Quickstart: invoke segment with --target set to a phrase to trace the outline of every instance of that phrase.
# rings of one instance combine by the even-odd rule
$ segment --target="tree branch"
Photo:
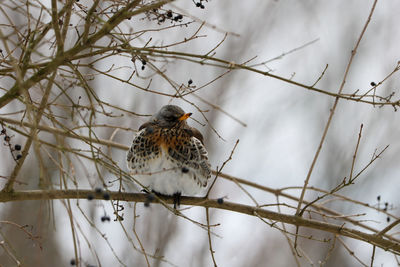
[[[181,205],[187,205],[227,210],[252,216],[256,216],[297,226],[300,226],[332,233],[363,241],[400,255],[400,243],[384,238],[379,235],[365,233],[354,229],[344,227],[344,225],[337,225],[304,218],[293,215],[283,214],[251,206],[224,201],[223,203],[218,203],[217,199],[207,199],[199,197],[181,197]],[[103,199],[103,194],[97,194],[91,190],[28,190],[26,191],[0,192],[0,202],[22,201],[31,200],[44,200],[67,199],[86,199],[89,195],[96,199]],[[115,200],[134,202],[145,202],[149,200],[147,194],[135,193],[109,192],[110,199]],[[160,200],[169,204],[173,204],[173,197],[160,196]],[[153,203],[157,203],[156,198]]]

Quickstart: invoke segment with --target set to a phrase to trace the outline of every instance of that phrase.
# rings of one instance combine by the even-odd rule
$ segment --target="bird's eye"
[[[167,115],[163,118],[166,118],[164,119],[168,121],[172,121],[176,120],[176,117],[175,117],[171,115]]]

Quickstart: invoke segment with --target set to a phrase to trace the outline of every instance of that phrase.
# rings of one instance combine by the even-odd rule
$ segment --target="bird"
[[[188,125],[187,120],[193,113],[186,113],[179,106],[173,105],[165,105],[146,122],[140,126],[137,132],[134,136],[131,146],[126,156],[127,165],[130,175],[144,187],[144,191],[148,193],[152,192],[159,195],[173,196],[174,202],[174,208],[179,207],[181,195],[192,196],[201,192],[207,187],[208,181],[211,176],[211,166],[208,157],[208,153],[204,145],[203,137],[199,130]]]

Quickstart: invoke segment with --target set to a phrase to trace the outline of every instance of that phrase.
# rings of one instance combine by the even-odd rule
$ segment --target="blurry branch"
[[[249,67],[254,67],[267,64],[273,61],[281,59],[288,55],[300,50],[317,42],[321,39],[317,38],[304,44],[298,47],[296,47],[286,52],[284,52],[280,55],[265,61],[253,65],[249,65]]]
[[[283,192],[286,188],[275,189],[265,186],[261,185],[236,177],[226,174],[220,172],[219,177],[238,183],[252,187],[264,191],[268,192],[277,196],[281,196],[288,199],[298,202],[299,198],[289,194]],[[323,212],[325,213],[320,213],[320,217],[330,217],[327,215],[331,215],[335,217],[340,218],[345,221],[375,233],[377,235],[380,231],[360,222],[349,217],[342,217],[342,214],[334,210],[328,208],[324,206],[314,203],[309,206],[319,211]],[[385,213],[386,215],[394,217],[393,215],[387,213],[386,211],[375,208],[368,204],[357,201],[338,194],[332,194],[340,199],[370,208]],[[317,191],[325,193],[329,193],[327,191],[313,187],[309,187],[308,189]],[[399,241],[391,236],[387,235],[385,237],[394,241],[399,242]],[[304,204],[309,204],[311,201],[303,200]],[[302,187],[290,187],[296,189],[302,189]],[[213,170],[213,174],[217,173]]]
[[[179,12],[192,19],[195,21],[200,22],[198,23],[203,24],[207,27],[210,28],[215,31],[237,37],[240,37],[240,34],[233,32],[226,31],[225,29],[221,29],[216,25],[212,24],[193,15],[188,13],[187,10],[180,8],[180,7],[173,4],[170,5],[173,6],[175,10],[178,10]]]
[[[137,47],[131,47],[127,49],[122,48],[122,50],[133,53],[141,54],[148,57],[154,57],[171,58],[185,60],[204,65],[208,65],[231,70],[240,69],[246,70],[266,76],[309,90],[341,99],[375,105],[389,106],[398,107],[400,104],[400,100],[390,101],[390,97],[386,97],[373,94],[373,95],[366,94],[358,95],[354,93],[352,94],[342,94],[342,90],[336,93],[314,87],[314,85],[308,85],[294,81],[290,78],[286,78],[273,74],[268,71],[264,71],[242,64],[238,64],[234,62],[210,56],[174,51],[162,50],[155,48],[151,48],[147,47],[143,48]],[[380,84],[391,76],[400,69],[400,62],[398,62],[391,73],[384,78],[385,79],[378,84]],[[372,100],[365,100],[366,97],[374,99]],[[375,98],[379,100],[379,102],[375,102]],[[317,79],[320,80],[321,76]]]
[[[19,172],[25,160],[32,143],[35,138],[37,134],[37,128],[43,115],[45,107],[47,104],[48,98],[52,87],[56,72],[52,72],[54,73],[48,82],[47,86],[38,110],[34,117],[33,127],[31,127],[30,132],[28,139],[25,144],[24,148],[22,152],[22,157],[18,161],[11,175],[6,184],[2,190],[7,191],[12,191],[14,183]]]
[[[366,169],[377,159],[381,156],[381,155],[389,146],[387,145],[381,152],[376,155],[373,156],[373,157],[367,165],[353,178],[353,174],[354,166],[358,150],[362,132],[363,124],[361,124],[357,142],[354,154],[353,153],[353,158],[349,177],[348,181],[346,181],[346,177],[344,177],[343,181],[338,185],[334,188],[328,192],[327,192],[321,196],[318,197],[314,200],[305,205],[299,213],[300,214],[297,215],[302,216],[304,212],[309,206],[326,197],[332,195],[347,186],[354,184],[355,179],[357,179],[363,172]]]
[[[10,221],[8,221],[0,220],[0,224],[4,224],[13,226],[19,229],[25,233],[28,237],[28,238],[32,240],[36,240],[36,241],[41,238],[38,236],[36,236],[31,232],[27,230],[25,225],[20,225],[14,222]],[[42,248],[40,242],[38,242],[39,247]]]
[[[268,71],[263,71],[256,68],[211,56],[174,51],[163,50],[155,48],[143,47],[130,47],[127,43],[122,45],[103,47],[97,47],[96,50],[81,54],[79,52],[85,49],[80,46],[76,47],[74,51],[67,51],[68,55],[64,55],[61,60],[56,60],[57,58],[50,62],[39,63],[34,65],[28,65],[27,68],[36,68],[41,67],[42,69],[21,85],[25,88],[29,88],[44,77],[51,69],[64,64],[68,56],[68,61],[91,57],[93,56],[103,54],[108,52],[115,53],[115,51],[124,52],[141,55],[145,57],[161,57],[164,59],[171,58],[185,60],[197,63],[203,65],[209,65],[231,70],[243,69],[276,79],[309,90],[341,99],[374,105],[383,106],[392,106],[395,108],[400,106],[400,100],[391,101],[392,95],[388,96],[382,96],[370,93],[400,69],[400,62],[397,63],[393,70],[381,81],[363,94],[356,94],[358,90],[354,93],[350,94],[335,93],[314,87],[317,82],[322,78],[326,70],[327,65],[317,81],[310,85],[297,82],[291,79],[272,74]],[[4,106],[18,96],[20,92],[14,85],[12,91],[8,93],[0,98],[0,107]],[[141,88],[136,85],[104,72],[100,72],[106,75],[121,82],[128,83],[133,86],[144,91],[172,97],[177,97],[170,94],[154,91],[147,88]],[[0,72],[4,74],[15,71],[11,68],[2,68]],[[96,70],[91,64],[87,66]],[[193,92],[188,92],[181,95],[191,94]],[[368,100],[364,98],[372,98],[372,100]],[[221,63],[220,64],[210,63],[211,62]]]
[[[215,252],[213,249],[211,236],[210,223],[209,209],[208,207],[204,210],[206,211],[207,229],[208,237],[209,249],[211,256],[213,262],[215,267],[217,267],[217,264],[214,256]]]
[[[6,254],[15,262],[16,266],[21,266],[21,263],[13,253],[13,252],[9,250],[12,250],[8,248],[7,243],[3,240],[1,241],[0,242],[0,247],[2,247]]]
[[[106,145],[106,146],[124,150],[128,150],[129,146],[108,140],[98,138],[94,139],[87,136],[80,135],[70,130],[64,130],[48,126],[38,125],[36,129],[48,132],[53,134],[81,140],[85,143]],[[298,202],[299,198],[284,192],[284,190],[291,189],[300,189],[303,187],[291,187],[276,189],[261,185],[247,180],[223,173],[220,171],[213,171],[212,174],[221,178],[234,182],[234,183],[249,186],[279,196]],[[380,210],[372,206],[346,197],[335,193],[331,193],[328,191],[312,187],[306,189],[321,192],[327,195],[335,196],[342,200],[350,202],[382,212],[396,219],[396,217],[386,211]],[[319,215],[323,216],[330,216],[341,217],[342,214],[326,207],[315,203],[311,203],[311,201],[303,200],[304,204],[317,210],[323,212]],[[372,232],[377,233],[380,231],[349,217],[341,218],[341,219]],[[26,122],[22,122],[8,118],[0,117],[0,121],[6,122],[17,126],[22,124],[23,126],[30,127],[35,127],[31,124]],[[41,143],[57,149],[73,152],[73,150],[66,147],[59,147],[43,141]],[[374,160],[372,160],[354,177],[357,178],[369,166],[371,165]],[[373,158],[377,159],[382,152],[386,150],[387,147],[381,151],[378,156],[374,156]],[[88,159],[96,160],[90,157],[87,157],[83,154],[79,155]],[[16,131],[17,129],[8,125],[12,129]],[[17,132],[21,134],[25,134],[21,131]],[[385,237],[390,239],[391,237],[387,235]]]
[[[68,63],[81,52],[89,48],[99,40],[108,34],[113,29],[124,20],[131,17],[159,7],[174,0],[165,0],[156,2],[152,4],[141,7],[133,11],[130,10],[134,8],[140,3],[140,0],[136,0],[130,2],[124,7],[119,10],[107,21],[104,24],[98,31],[86,39],[77,42],[75,46],[68,50],[59,54],[49,62],[46,63],[28,79],[24,81],[17,80],[13,86],[0,98],[0,109],[16,98],[19,97],[24,90],[28,90],[37,83],[44,79],[61,65]]]
[[[218,169],[218,166],[216,172],[215,177],[208,190],[206,194],[206,197],[208,197],[210,193],[210,192],[213,188],[213,187],[217,180],[219,176],[219,175],[227,163],[231,160],[232,160],[232,157],[236,148],[239,143],[239,139],[238,138],[234,145],[228,158],[223,162],[222,166]]]
[[[337,239],[342,246],[346,249],[351,256],[363,266],[366,267],[368,267],[354,252],[351,248],[347,245],[346,244],[339,236]]]
[[[358,230],[345,227],[345,224],[339,225],[323,222],[311,219],[307,219],[294,215],[288,215],[246,205],[224,201],[223,202],[216,200],[197,197],[182,197],[181,202],[182,205],[188,205],[227,210],[249,215],[252,216],[257,216],[280,222],[324,231],[370,243],[376,246],[394,253],[400,255],[400,243],[385,238],[380,235],[374,234],[369,234]],[[30,190],[26,191],[0,192],[0,202],[35,200],[75,199],[87,199],[90,194],[95,199],[104,199],[103,194],[93,194],[93,190]],[[135,193],[109,192],[110,199],[115,200],[134,202],[145,202],[149,200],[147,194]],[[161,196],[160,198],[164,203],[173,204],[173,197],[169,197]],[[158,202],[155,198],[154,202]]]
[[[377,234],[378,236],[382,236],[383,235],[389,231],[394,227],[395,227],[395,226],[400,224],[400,219],[398,219],[386,227],[381,231],[378,233]]]
[[[345,70],[344,76],[336,97],[332,107],[326,124],[318,147],[310,167],[306,178],[304,184],[303,190],[302,190],[296,213],[298,216],[300,213],[302,204],[306,189],[308,184],[315,165],[321,151],[323,145],[325,141],[326,136],[331,124],[333,116],[335,112],[340,97],[338,97],[341,93],[343,89],[346,82],[347,76],[352,65],[353,59],[357,52],[358,47],[361,41],[368,26],[376,5],[377,0],[375,0],[371,9],[367,20],[355,45],[354,49],[352,50],[350,58]],[[400,66],[398,64],[397,68]]]
[[[286,229],[286,225],[283,223],[281,223],[281,226],[283,230],[282,233],[285,237],[285,238],[288,243],[292,256],[293,256],[297,266],[300,267],[301,265],[299,260],[299,256],[297,255],[297,251],[295,250],[294,245],[291,239],[287,233],[285,233],[289,231]],[[280,214],[281,212],[281,208],[278,204],[277,209],[277,210]],[[279,203],[279,197],[280,196],[276,195],[276,203]],[[307,254],[302,252],[303,256]]]
[[[38,125],[36,129],[57,135],[73,138],[92,143],[95,143],[110,146],[121,149],[126,150],[130,149],[129,148],[128,146],[115,142],[109,140],[101,139],[93,139],[87,136],[82,135],[75,132],[69,129],[63,130],[62,129],[49,126],[42,125]],[[23,122],[16,120],[4,117],[0,117],[0,121],[1,121],[18,126],[22,125],[28,127],[32,128],[35,126],[32,124],[27,122]]]
[[[338,103],[340,98],[336,97],[332,107],[327,121],[321,137],[319,145],[316,151],[311,164],[305,180],[304,185],[302,189],[296,212],[296,216],[302,216],[305,209],[301,210],[303,204],[303,200],[313,171],[320,154],[323,145],[332,121]],[[341,95],[345,85],[349,71],[351,67],[358,48],[361,41],[368,26],[376,6],[377,0],[375,0],[373,4],[366,22],[355,45],[353,50],[351,51],[351,55],[348,63],[345,70],[343,79],[339,88],[337,95]],[[295,241],[295,249],[297,246],[297,235]],[[296,229],[296,235],[299,230],[298,225]],[[359,135],[361,138],[361,129]],[[358,148],[358,142],[357,146],[356,153]],[[353,165],[351,171],[351,173],[353,169]],[[350,179],[351,182],[351,176]]]

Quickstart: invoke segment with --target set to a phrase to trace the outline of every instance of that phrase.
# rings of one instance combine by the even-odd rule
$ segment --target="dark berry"
[[[19,153],[16,157],[17,160],[21,159],[22,157],[21,153],[20,155]]]
[[[379,194],[377,197],[378,202],[379,200],[380,202],[381,197]]]
[[[196,7],[200,7],[201,5],[200,1],[199,3],[198,1],[196,4]]]
[[[144,64],[141,68],[143,71],[145,68]]]
[[[385,202],[385,207],[386,207],[390,204],[388,202]]]
[[[193,82],[191,78],[188,82],[188,83],[190,86]]]
[[[218,204],[223,204],[224,201],[223,198],[218,198],[217,201]]]
[[[8,142],[10,141],[10,137],[9,136],[5,136],[4,139],[7,143]]]
[[[88,194],[87,198],[89,201],[94,199],[94,196],[92,194]]]
[[[14,148],[16,148],[14,149],[18,151],[21,150],[21,146],[22,145],[16,144]]]
[[[105,215],[101,217],[101,221],[103,222],[108,221],[110,221],[110,217],[107,215]]]
[[[183,15],[180,14],[176,17],[178,17],[178,19],[183,19]]]
[[[141,61],[143,65],[146,65],[148,63],[144,60]]]
[[[76,265],[76,263],[75,259],[71,259],[70,261],[70,265],[74,265],[72,266]]]
[[[1,131],[1,134],[5,134],[6,132],[5,128],[4,130],[3,128]]]
[[[387,217],[387,222],[390,222],[390,217]]]
[[[170,10],[168,10],[166,14],[168,18],[171,18],[173,15],[172,11]]]
[[[376,83],[375,82],[371,82],[370,85],[372,86],[376,86]]]
[[[205,7],[202,3],[200,6],[201,9],[204,9]]]
[[[182,167],[182,173],[188,173],[189,171],[190,170],[186,167]]]
[[[103,195],[103,199],[105,200],[109,200],[110,198],[110,194],[107,192],[106,191]]]

